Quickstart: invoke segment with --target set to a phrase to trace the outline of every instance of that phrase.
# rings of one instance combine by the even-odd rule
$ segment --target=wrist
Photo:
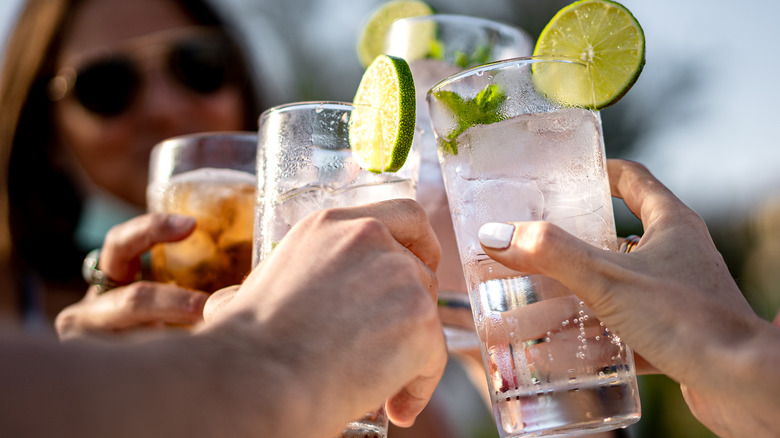
[[[313,408],[305,386],[298,377],[295,369],[291,367],[274,339],[256,323],[246,327],[239,321],[246,316],[236,314],[234,318],[198,331],[193,337],[201,346],[210,366],[203,377],[210,382],[204,393],[215,391],[223,401],[219,407],[230,423],[243,425],[243,430],[260,431],[262,435],[281,437],[294,436],[291,432],[305,424]]]

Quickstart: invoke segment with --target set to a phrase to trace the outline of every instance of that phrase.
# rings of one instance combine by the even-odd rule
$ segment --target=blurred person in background
[[[0,294],[0,313],[17,318],[50,318],[83,296],[85,284],[80,274],[86,252],[101,245],[104,233],[113,225],[144,212],[149,153],[157,142],[177,135],[207,131],[242,130],[255,131],[262,100],[241,41],[232,32],[233,27],[204,0],[27,0],[8,39],[0,83],[0,159],[3,175],[0,181],[0,259],[5,286]],[[200,309],[192,309],[181,318],[200,319]]]

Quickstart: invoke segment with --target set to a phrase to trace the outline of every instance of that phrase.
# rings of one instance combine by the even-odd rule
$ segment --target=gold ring
[[[619,252],[624,253],[629,253],[634,250],[641,240],[641,236],[633,235],[628,235],[621,244],[619,248]]]

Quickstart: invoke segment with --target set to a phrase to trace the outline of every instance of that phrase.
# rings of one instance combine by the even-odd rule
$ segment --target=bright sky
[[[622,0],[644,27],[647,43],[647,64],[637,84],[626,97],[661,118],[641,143],[641,152],[631,158],[643,162],[666,184],[684,200],[707,218],[713,218],[741,211],[772,195],[780,197],[780,113],[775,107],[780,100],[780,58],[777,47],[780,36],[780,28],[775,22],[780,13],[780,2],[773,0],[743,0],[739,2],[714,2],[710,0]],[[331,30],[355,9],[354,1],[330,2],[328,8],[319,8],[318,27]],[[336,50],[353,54],[354,34],[344,31],[342,36],[325,31]],[[1,0],[0,5],[0,35],[5,35],[8,21],[20,0]],[[693,77],[690,85],[667,96],[659,97],[664,86],[682,78],[686,69]],[[246,14],[245,18],[252,21],[252,14]]]
[[[624,4],[632,10],[644,28],[647,42],[647,65],[635,88],[630,91],[629,97],[652,100],[659,80],[669,79],[668,62],[683,63],[695,74],[698,90],[690,97],[683,96],[678,103],[679,113],[668,114],[664,123],[645,139],[642,152],[635,158],[647,164],[655,174],[687,202],[704,215],[736,213],[771,195],[780,197],[780,112],[776,104],[780,98],[780,60],[776,43],[780,38],[780,30],[774,19],[780,12],[780,2],[773,0],[746,0],[739,2],[713,2],[709,0],[625,0]]]

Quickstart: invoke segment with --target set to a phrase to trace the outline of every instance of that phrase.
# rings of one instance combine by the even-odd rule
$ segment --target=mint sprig
[[[434,93],[435,98],[451,110],[457,119],[455,128],[448,134],[447,138],[439,137],[439,147],[455,155],[459,154],[456,142],[457,137],[467,129],[475,125],[496,123],[507,118],[498,111],[507,97],[505,91],[499,88],[497,84],[491,84],[477,94],[474,98],[466,99],[454,92],[446,90],[441,90]]]

